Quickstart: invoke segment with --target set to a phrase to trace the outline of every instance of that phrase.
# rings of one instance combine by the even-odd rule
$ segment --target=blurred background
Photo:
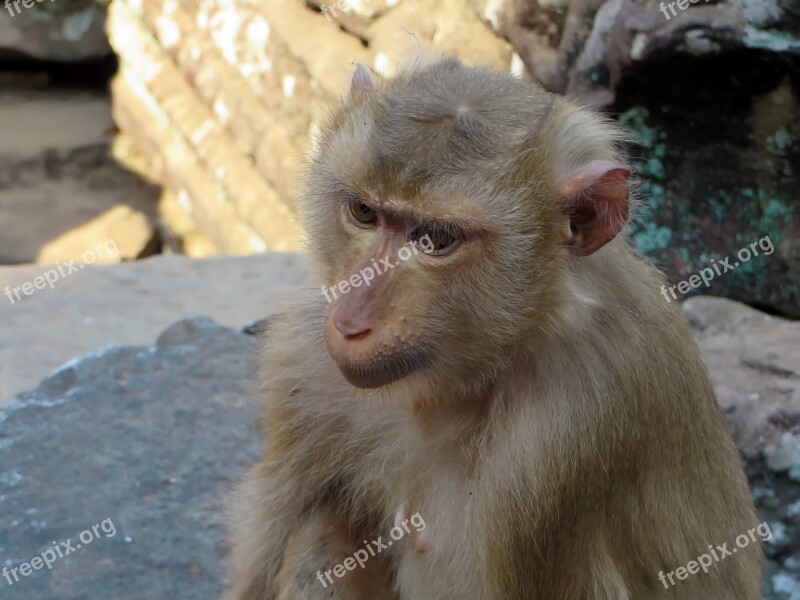
[[[0,579],[2,598],[212,598],[220,591],[225,573],[220,504],[230,484],[259,451],[252,421],[259,401],[248,385],[259,324],[309,281],[296,212],[302,162],[328,109],[342,95],[356,61],[386,76],[416,47],[451,53],[467,63],[492,65],[602,111],[631,130],[642,204],[630,233],[635,246],[676,283],[768,236],[775,249],[717,277],[683,305],[744,458],[761,515],[773,531],[765,599],[800,600],[800,244],[800,0],[273,0],[0,0],[0,349],[0,566],[18,566],[48,546],[110,516],[122,533],[10,586]]]

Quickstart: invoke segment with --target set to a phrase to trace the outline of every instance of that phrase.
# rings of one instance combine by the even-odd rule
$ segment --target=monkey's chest
[[[423,598],[432,600],[457,598],[483,600],[490,597],[483,587],[485,565],[482,560],[487,539],[486,532],[481,529],[487,521],[479,506],[477,488],[479,483],[473,480],[461,469],[449,469],[435,462],[429,456],[429,463],[407,471],[413,475],[386,487],[387,497],[396,503],[389,536],[393,548],[392,555],[395,566],[402,600]]]

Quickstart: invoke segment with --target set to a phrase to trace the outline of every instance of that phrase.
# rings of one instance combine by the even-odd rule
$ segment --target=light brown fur
[[[397,599],[402,600],[758,600],[761,588],[761,549],[756,543],[665,591],[658,573],[671,571],[756,526],[754,509],[738,455],[690,333],[676,308],[660,295],[661,276],[638,255],[622,235],[585,257],[565,246],[562,189],[569,175],[594,160],[624,165],[616,145],[624,135],[597,116],[513,78],[484,69],[467,69],[451,59],[417,60],[393,80],[356,89],[333,116],[310,163],[305,209],[313,259],[328,286],[348,277],[371,243],[371,232],[349,228],[340,211],[341,195],[356,189],[385,208],[481,226],[481,235],[446,257],[418,256],[383,276],[381,354],[411,345],[430,352],[421,367],[372,391],[350,385],[329,353],[325,327],[338,303],[328,305],[317,289],[270,323],[263,355],[268,451],[239,491],[233,534],[235,579],[227,600]],[[315,576],[378,535],[386,538],[398,506],[424,517],[430,549],[416,552],[417,531],[325,589]],[[358,355],[360,341],[346,348]]]

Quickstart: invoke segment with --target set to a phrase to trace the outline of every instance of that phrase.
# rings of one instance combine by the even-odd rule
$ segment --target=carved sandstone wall
[[[407,0],[389,8],[392,1],[336,5],[308,5],[298,0],[115,0],[109,14],[109,29],[112,45],[120,57],[121,69],[113,84],[115,119],[162,183],[176,194],[181,204],[220,252],[249,253],[266,249],[283,250],[299,248],[300,235],[295,212],[302,162],[314,135],[315,124],[345,87],[354,60],[384,73],[416,44],[455,53],[468,63],[489,63],[508,70],[512,61],[511,47],[485,23],[467,0]]]

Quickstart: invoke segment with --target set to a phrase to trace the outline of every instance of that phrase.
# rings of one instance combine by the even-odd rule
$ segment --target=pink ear
[[[614,238],[623,228],[627,220],[629,212],[629,172],[627,168],[601,161],[595,161],[583,167],[569,176],[563,185],[564,213],[568,220],[565,224],[564,243],[575,253],[582,256],[592,254]]]
[[[364,66],[359,63],[358,62],[351,81],[350,92],[352,96],[359,96],[372,89],[373,83],[370,73]]]

